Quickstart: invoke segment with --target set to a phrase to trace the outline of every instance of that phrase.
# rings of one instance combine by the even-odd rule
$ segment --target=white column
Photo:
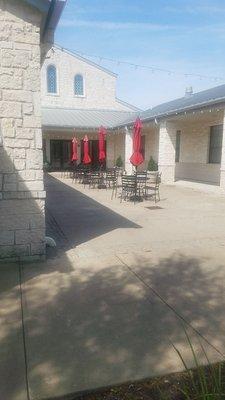
[[[175,178],[175,159],[176,137],[176,128],[170,123],[166,121],[160,123],[159,132],[159,150],[158,161],[159,171],[162,172],[162,182],[166,183],[170,183],[174,182]]]
[[[46,158],[47,162],[51,163],[49,162],[51,162],[50,149],[50,139],[48,138],[46,138]]]
[[[224,110],[223,127],[223,133],[222,148],[221,161],[220,178],[220,187],[224,189],[225,189],[225,112]]]
[[[131,174],[133,170],[133,167],[131,163],[130,162],[130,158],[132,154],[133,148],[132,134],[132,130],[129,130],[126,126],[125,131],[125,166],[124,166],[127,173],[127,174]]]
[[[107,168],[111,168],[114,167],[115,163],[115,134],[113,133],[106,135],[106,164]]]

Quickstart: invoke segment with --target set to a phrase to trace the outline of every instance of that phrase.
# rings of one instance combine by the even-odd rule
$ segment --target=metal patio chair
[[[157,172],[149,172],[147,175],[146,191],[145,196],[146,198],[153,197],[154,197],[155,203],[158,201],[160,201],[160,193],[159,188],[160,190],[161,177],[161,173]]]

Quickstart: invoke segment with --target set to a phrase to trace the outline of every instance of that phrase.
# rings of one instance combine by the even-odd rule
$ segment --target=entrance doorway
[[[69,140],[50,140],[50,149],[51,161],[51,165],[53,169],[63,169],[69,166],[71,155],[71,141]]]

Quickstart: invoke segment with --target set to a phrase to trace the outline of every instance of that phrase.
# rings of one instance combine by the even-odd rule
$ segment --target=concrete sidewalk
[[[183,329],[184,323],[198,350],[200,359],[205,362],[199,348],[198,337],[200,338],[211,360],[221,360],[225,347],[224,331],[225,287],[225,206],[223,197],[182,188],[162,187],[162,200],[157,209],[151,201],[136,205],[110,200],[111,192],[83,189],[80,185],[75,187],[70,182],[51,178],[47,185],[48,233],[58,241],[58,253],[53,255],[44,263],[22,266],[22,285],[25,339],[27,362],[27,376],[30,399],[46,399],[156,375],[165,374],[180,370],[182,366],[172,347],[171,342],[178,346],[190,367],[193,363]],[[10,296],[16,295],[18,304],[16,333],[20,332],[20,341],[12,340],[17,345],[18,359],[23,360],[21,329],[19,310],[18,276],[15,268],[13,282],[9,290]],[[3,399],[16,400],[24,397],[15,397],[21,394],[15,390]],[[17,382],[24,381],[24,370],[21,366]],[[27,386],[17,384],[18,391]],[[10,339],[6,347],[10,349]]]

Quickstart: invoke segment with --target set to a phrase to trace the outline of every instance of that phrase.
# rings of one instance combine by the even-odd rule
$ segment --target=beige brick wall
[[[19,0],[0,0],[0,122],[1,134],[0,157],[0,224],[1,228],[0,235],[0,259],[7,258],[13,259],[24,258],[36,259],[45,254],[45,222],[44,215],[45,195],[43,183],[42,156],[41,110],[40,101],[40,31],[41,15],[32,7],[26,6],[26,3]]]
[[[105,71],[82,60],[66,52],[54,47],[53,50],[48,51],[46,59],[43,64],[41,73],[42,79],[42,106],[54,106],[64,108],[104,109],[125,110],[131,111],[130,107],[120,103],[116,99],[116,76],[106,72]],[[58,94],[47,94],[47,82],[46,71],[49,64],[55,64],[57,71],[57,80]],[[79,73],[83,75],[84,79],[84,97],[76,97],[74,94],[74,76]]]

